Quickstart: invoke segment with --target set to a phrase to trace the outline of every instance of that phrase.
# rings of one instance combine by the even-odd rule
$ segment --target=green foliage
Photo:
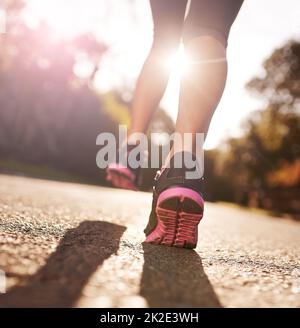
[[[228,140],[225,153],[222,153],[221,174],[215,170],[212,175],[221,175],[230,193],[230,199],[239,203],[284,211],[299,211],[300,174],[297,173],[300,154],[300,44],[296,42],[289,42],[281,48],[277,49],[263,64],[265,72],[264,77],[254,78],[246,86],[252,91],[267,99],[267,107],[252,114],[244,124],[244,133],[243,137]],[[213,158],[219,161],[220,151]],[[289,174],[293,174],[293,179],[288,178]],[[220,189],[217,183],[214,188]],[[215,197],[220,200],[225,197]],[[289,205],[293,200],[293,206]],[[287,193],[290,198],[286,197]]]

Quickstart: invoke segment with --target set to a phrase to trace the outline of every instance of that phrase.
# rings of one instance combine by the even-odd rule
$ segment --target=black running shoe
[[[148,224],[144,231],[146,235],[146,243],[159,244],[184,248],[196,248],[198,237],[198,225],[203,216],[204,206],[204,201],[202,196],[203,184],[203,178],[195,179],[187,179],[186,174],[189,169],[184,167],[182,168],[174,168],[174,159],[178,156],[184,156],[184,152],[176,153],[171,160],[170,167],[164,168],[158,172],[154,180],[152,209],[150,215]]]

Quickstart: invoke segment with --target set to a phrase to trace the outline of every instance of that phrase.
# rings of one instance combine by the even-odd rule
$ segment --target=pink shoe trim
[[[182,200],[185,198],[189,198],[193,200],[203,209],[204,207],[204,201],[200,194],[193,190],[188,188],[180,187],[174,187],[168,189],[164,191],[160,194],[158,199],[157,206],[159,206],[159,204],[167,199],[175,197],[179,198]]]
[[[123,174],[129,178],[129,179],[133,181],[135,180],[135,176],[131,170],[121,164],[117,163],[113,163],[108,166],[108,171],[111,170],[116,170],[122,174]]]
[[[113,186],[118,187],[116,188],[130,189],[128,190],[138,191],[138,189],[135,183],[135,176],[131,171],[131,170],[117,163],[114,163],[109,165],[106,171],[107,173],[106,180],[111,182]]]

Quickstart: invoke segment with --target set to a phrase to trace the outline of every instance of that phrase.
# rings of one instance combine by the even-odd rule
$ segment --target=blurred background
[[[95,159],[98,149],[95,143],[97,135],[102,132],[117,133],[119,124],[130,125],[130,103],[136,79],[151,44],[152,32],[152,21],[148,0],[0,0],[0,8],[5,14],[5,29],[1,28],[0,41],[0,172],[26,175],[54,179],[105,185],[104,172],[97,168]],[[214,117],[205,146],[206,150],[205,158],[206,198],[211,201],[225,201],[249,207],[265,209],[271,213],[286,214],[299,219],[300,209],[300,2],[296,0],[246,0],[232,30],[228,48],[229,74],[225,93]],[[182,49],[176,54],[170,54],[170,58],[162,58],[166,66],[173,70],[167,91],[153,120],[149,132],[173,132],[177,112],[178,92],[180,75],[185,66],[185,58]],[[150,190],[155,170],[143,170],[143,190]]]

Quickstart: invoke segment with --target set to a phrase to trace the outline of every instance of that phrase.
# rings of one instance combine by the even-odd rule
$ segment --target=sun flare
[[[56,34],[58,36],[64,38],[72,37],[84,32],[92,29],[94,23],[93,18],[89,9],[93,5],[97,5],[96,9],[99,9],[99,4],[103,3],[102,1],[97,3],[95,0],[89,0],[87,5],[87,0],[67,0],[63,1],[55,0],[28,0],[28,3],[25,15],[27,22],[31,25],[35,25],[42,21],[47,23]]]
[[[176,53],[171,55],[166,61],[165,65],[168,70],[173,74],[178,77],[180,77],[184,74],[186,74],[189,70],[190,62],[188,57],[184,50],[184,48],[182,44],[179,49]]]

